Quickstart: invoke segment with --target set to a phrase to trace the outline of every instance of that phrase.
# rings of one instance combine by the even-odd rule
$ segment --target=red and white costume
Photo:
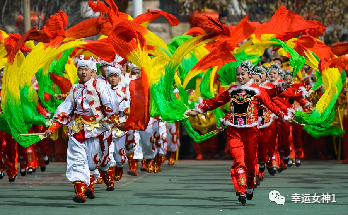
[[[90,171],[94,170],[98,168],[102,170],[102,174],[104,181],[108,187],[113,186],[113,179],[108,175],[107,171],[110,165],[109,158],[109,146],[112,140],[111,129],[119,123],[116,113],[118,112],[118,102],[110,87],[101,81],[92,79],[83,84],[78,84],[74,85],[67,98],[57,109],[52,120],[52,124],[49,129],[52,132],[62,124],[67,124],[69,128],[69,135],[67,159],[67,170],[66,175],[69,181],[74,182],[76,195],[84,199],[84,193],[87,185],[95,179],[90,176]]]
[[[127,161],[126,150],[125,152],[126,137],[126,133],[118,129],[114,129],[116,130],[113,130],[113,141],[111,145],[110,150],[111,166],[123,167],[123,164]],[[127,116],[129,115],[129,110],[130,106],[129,97],[130,97],[128,87],[123,86],[122,83],[112,89],[114,93],[115,93],[119,103],[119,110],[118,114],[120,117],[120,122],[123,123],[127,120]]]

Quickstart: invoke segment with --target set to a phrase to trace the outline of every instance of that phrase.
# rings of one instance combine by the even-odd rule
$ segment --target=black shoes
[[[240,194],[238,200],[244,207],[246,203],[246,195],[244,194]]]
[[[287,167],[292,167],[293,165],[293,160],[291,159],[289,159],[287,165]]]
[[[274,176],[276,174],[277,170],[275,167],[271,167],[273,168],[267,168],[268,171],[271,176]]]
[[[49,163],[49,159],[46,155],[43,159],[45,164],[48,165]]]
[[[87,198],[92,199],[96,198],[95,197],[94,191],[90,188],[87,188],[86,193],[85,191],[85,196],[86,194]]]
[[[77,203],[85,203],[86,201],[86,199],[78,195],[76,195],[73,197],[73,201]]]
[[[46,166],[40,166],[40,170],[41,172],[45,172],[46,170]]]
[[[288,164],[289,160],[289,157],[282,157],[284,164]]]
[[[17,176],[16,174],[13,178],[9,178],[9,182],[14,182]]]
[[[27,171],[27,174],[32,174],[34,171],[32,167],[29,167]]]
[[[4,174],[1,170],[0,172],[0,179],[3,179],[4,175]]]
[[[259,172],[263,173],[265,169],[265,165],[259,165]]]
[[[21,176],[26,176],[26,170],[24,169],[23,171],[21,168],[20,173]]]
[[[107,186],[106,191],[114,191],[114,186]]]
[[[247,200],[252,200],[253,196],[253,189],[246,189],[246,196]]]
[[[298,167],[301,165],[301,159],[297,158],[295,160],[295,166]]]

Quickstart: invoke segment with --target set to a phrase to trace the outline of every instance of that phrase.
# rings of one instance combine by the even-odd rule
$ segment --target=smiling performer
[[[291,121],[291,118],[285,115],[270,99],[267,93],[261,88],[253,83],[253,79],[251,78],[253,71],[253,65],[248,61],[243,61],[237,69],[236,78],[238,84],[231,87],[216,97],[208,100],[205,100],[197,106],[197,108],[188,112],[187,115],[194,116],[207,111],[215,109],[229,102],[230,102],[230,111],[224,118],[224,122],[227,126],[227,143],[234,162],[231,168],[231,173],[232,181],[236,190],[240,194],[238,199],[244,206],[246,202],[246,198],[251,201],[253,195],[256,153],[258,141],[258,131],[257,127],[258,121],[258,109],[261,103],[262,103],[280,118]]]
[[[68,96],[65,100],[57,109],[52,120],[52,124],[45,133],[46,138],[50,136],[56,129],[63,124],[67,124],[69,128],[69,136],[67,158],[67,170],[66,175],[69,181],[74,182],[75,194],[72,201],[82,203],[86,202],[85,193],[88,198],[94,198],[94,192],[92,187],[86,192],[87,187],[90,183],[90,171],[100,168],[101,174],[107,187],[107,191],[114,191],[114,183],[107,170],[109,169],[109,146],[112,140],[111,131],[112,128],[119,125],[118,116],[114,113],[118,112],[118,103],[116,98],[110,87],[103,82],[92,78],[91,62],[87,60],[80,60],[77,65],[77,74],[79,78],[79,84],[74,85]]]
[[[274,147],[276,140],[276,132],[275,119],[274,121],[275,115],[271,111],[262,104],[259,110],[259,122],[258,126],[259,132],[259,142],[258,153],[259,171],[258,175],[260,180],[262,181],[264,177],[265,163],[270,163],[267,161],[272,161],[272,156],[269,157],[267,154],[270,146]],[[269,85],[269,81],[267,81],[267,77],[270,69],[266,66],[255,67],[261,74],[260,86],[267,91],[273,89]],[[270,167],[268,170],[271,175],[274,175],[276,172],[276,168]]]

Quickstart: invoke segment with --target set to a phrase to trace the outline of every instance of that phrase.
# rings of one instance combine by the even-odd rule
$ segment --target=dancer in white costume
[[[107,67],[107,72],[106,76],[109,83],[113,91],[118,99],[119,104],[119,110],[118,114],[120,117],[120,122],[124,124],[129,114],[130,103],[129,100],[130,99],[128,87],[125,87],[122,79],[121,71],[117,65],[114,65],[117,67],[110,67],[112,66]],[[112,142],[110,148],[111,169],[114,174],[114,178],[117,182],[122,178],[123,170],[123,164],[127,161],[127,157],[125,151],[126,133],[116,128],[114,128],[112,132],[113,141]]]
[[[118,111],[118,103],[116,98],[109,87],[103,83],[92,78],[91,61],[79,60],[77,67],[77,73],[80,81],[79,84],[74,85],[68,96],[65,100],[57,109],[52,120],[52,124],[49,129],[44,133],[47,138],[62,124],[67,124],[69,128],[69,135],[67,159],[67,171],[66,173],[68,180],[74,183],[75,191],[75,195],[73,201],[80,203],[86,202],[85,195],[90,198],[94,198],[94,191],[93,187],[89,187],[88,193],[85,193],[88,185],[93,184],[94,180],[90,174],[90,170],[101,169],[102,176],[109,192],[114,189],[114,183],[108,172],[109,164],[109,146],[111,142],[111,128],[120,124],[116,114]]]

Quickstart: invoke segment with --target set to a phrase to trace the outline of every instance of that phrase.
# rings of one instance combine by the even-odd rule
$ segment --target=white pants
[[[162,156],[165,156],[167,153],[167,123],[162,121],[160,121],[159,124],[159,129],[160,138],[158,144],[157,143],[156,148],[157,152]]]
[[[116,160],[114,152],[115,154],[115,143],[114,139],[115,141],[114,137],[113,140],[110,145],[109,147],[109,151],[110,165],[112,167],[116,166]]]
[[[67,155],[67,170],[66,174],[67,178],[70,182],[80,181],[86,183],[88,186],[90,182],[90,171],[94,170],[98,168],[103,171],[107,171],[110,165],[109,158],[109,145],[107,139],[102,140],[100,144],[99,138],[91,138],[82,143],[77,141],[73,136],[69,136]]]
[[[126,135],[124,135],[118,138],[113,138],[113,145],[114,147],[112,155],[113,154],[112,158],[113,157],[115,161],[115,165],[118,167],[123,167],[123,165],[126,161],[127,163],[127,157],[125,151],[125,147]]]
[[[179,138],[178,131],[177,123],[167,123],[167,148],[168,152],[173,152],[177,151],[177,148],[180,147],[180,142]]]
[[[154,159],[157,152],[157,148],[156,144],[158,144],[160,137],[160,135],[158,129],[158,122],[157,120],[153,120],[151,124],[150,122],[145,131],[139,131],[140,139],[140,140],[142,147],[143,157],[146,159]]]
[[[137,146],[139,142],[139,137],[137,142],[137,136],[136,131],[130,130],[132,131],[128,131],[125,136],[125,150],[126,154],[130,154],[134,152],[135,151]]]
[[[139,131],[137,131],[134,133],[136,145],[134,152],[134,157],[132,158],[141,160],[143,159],[142,144],[140,140],[140,138]]]

